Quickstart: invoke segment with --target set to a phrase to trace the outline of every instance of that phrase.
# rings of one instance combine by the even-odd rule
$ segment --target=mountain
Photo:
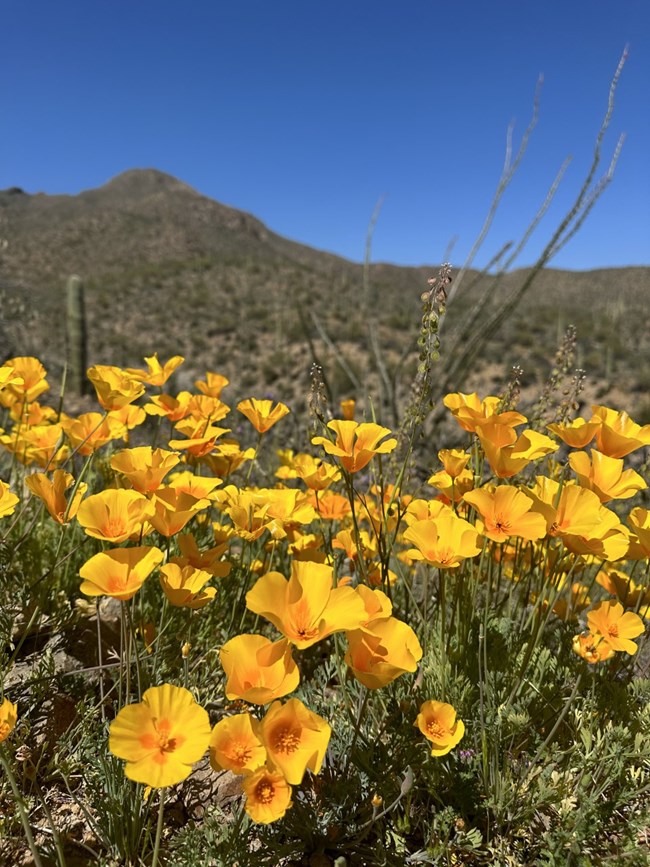
[[[38,354],[57,380],[65,359],[65,284],[72,273],[84,281],[89,353],[88,362],[140,366],[143,356],[158,352],[160,359],[179,352],[188,359],[178,374],[178,387],[187,387],[208,368],[227,374],[240,397],[269,392],[300,402],[309,388],[308,372],[312,359],[323,364],[334,397],[362,396],[367,386],[376,394],[380,379],[397,381],[397,402],[403,402],[418,362],[415,347],[420,321],[420,297],[436,267],[409,268],[373,263],[366,283],[361,265],[280,237],[253,216],[207,198],[183,182],[153,168],[123,172],[102,187],[73,195],[29,194],[16,187],[0,192],[0,287],[3,293],[1,331],[4,358],[17,354]],[[459,388],[502,381],[509,364],[522,363],[532,388],[549,369],[560,332],[572,321],[579,329],[578,356],[600,391],[632,395],[648,389],[650,375],[637,365],[640,354],[650,357],[649,267],[577,272],[546,270],[537,277],[533,288],[480,354],[474,373],[453,386]],[[489,298],[485,319],[528,274],[519,270],[500,279],[471,272],[450,307],[441,345],[442,364],[463,319],[484,294]],[[375,363],[378,347],[384,370]]]

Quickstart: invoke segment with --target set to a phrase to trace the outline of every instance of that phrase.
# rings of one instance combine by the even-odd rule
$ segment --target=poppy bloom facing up
[[[209,746],[210,750],[210,764],[215,771],[224,770],[229,770],[236,774],[249,774],[266,764],[267,758],[267,752],[261,737],[261,723],[248,713],[241,713],[220,720],[213,728]]]
[[[331,729],[327,721],[309,709],[298,699],[291,698],[284,705],[278,701],[272,704],[261,723],[262,736],[271,764],[279,769],[290,784],[299,785],[307,768],[315,774],[320,772],[331,734]]]
[[[332,420],[327,425],[336,435],[335,443],[326,437],[314,437],[311,442],[315,445],[322,445],[325,452],[337,458],[341,466],[350,473],[358,472],[366,466],[376,454],[386,454],[392,452],[398,441],[394,438],[384,439],[391,434],[391,430],[374,423],[359,423],[348,420]]]
[[[157,352],[151,357],[144,357],[148,370],[132,368],[127,368],[125,372],[130,375],[135,379],[143,383],[154,386],[161,386],[165,384],[174,371],[185,361],[184,357],[177,355],[172,357],[162,365],[158,359]]]
[[[97,365],[88,369],[87,375],[95,389],[98,401],[104,410],[110,411],[119,410],[139,398],[145,392],[145,386],[131,375],[119,367],[107,365]]]
[[[497,542],[504,542],[513,535],[530,541],[539,539],[546,535],[546,522],[542,515],[531,512],[532,500],[523,493],[510,485],[496,487],[493,491],[483,488],[469,492],[462,498],[477,509],[481,516],[482,520],[477,521],[477,528],[481,534]]]
[[[298,687],[300,677],[297,665],[293,659],[291,647],[287,639],[272,642],[262,635],[243,634],[234,637],[224,644],[220,652],[220,660],[227,677],[225,692],[229,700],[239,699],[255,704],[265,704],[290,693]]]
[[[10,489],[8,484],[0,480],[0,517],[10,516],[15,510],[15,508],[19,501],[19,498]]]
[[[148,445],[119,451],[111,457],[110,462],[112,469],[126,477],[136,491],[146,494],[158,489],[167,473],[179,462],[180,457],[177,453],[158,448],[154,449]]]
[[[432,742],[431,756],[441,756],[446,754],[459,743],[465,732],[464,722],[456,719],[456,711],[452,705],[442,702],[428,700],[421,705],[415,724],[426,738]]]
[[[69,505],[64,492],[74,484],[74,477],[60,468],[53,472],[51,481],[45,473],[35,473],[26,477],[25,482],[34,495],[41,499],[53,519],[61,524],[66,523],[74,518],[77,512],[87,488],[87,484],[82,482],[78,486],[73,499]]]
[[[416,521],[409,526],[404,534],[404,539],[413,543],[416,547],[407,551],[408,555],[415,560],[424,560],[440,568],[457,568],[464,559],[473,557],[480,553],[482,548],[479,535],[470,523],[458,517],[450,509],[440,513],[438,517],[431,520]]]
[[[631,655],[635,654],[638,648],[632,640],[642,634],[645,630],[642,619],[636,614],[632,612],[624,612],[623,606],[618,602],[605,601],[587,614],[588,627],[593,635],[602,636],[604,642],[615,651],[624,651]]]
[[[596,493],[602,503],[606,503],[613,499],[623,499],[632,497],[639,491],[645,489],[647,485],[642,477],[632,469],[624,469],[624,461],[620,458],[610,457],[592,448],[590,457],[583,451],[572,453],[569,457],[569,463],[577,477],[579,485]]]
[[[291,411],[285,404],[279,402],[274,406],[272,400],[260,400],[255,398],[251,398],[238,403],[237,408],[250,422],[260,435],[266,432],[282,418]]]
[[[589,632],[584,632],[573,637],[572,644],[572,648],[574,652],[589,663],[592,664],[609,659],[614,656],[615,652],[604,640],[601,635],[594,636]]]
[[[160,564],[164,555],[158,548],[143,546],[142,547],[120,548],[98,553],[89,559],[80,569],[80,576],[83,580],[80,589],[86,596],[111,596],[123,601],[133,597],[156,566]]]
[[[422,655],[422,649],[415,633],[410,626],[393,616],[377,619],[365,625],[362,629],[346,632],[349,647],[344,659],[357,679],[369,689],[381,688],[407,672],[414,672]]]
[[[293,561],[290,580],[277,572],[270,572],[263,575],[246,595],[246,602],[248,609],[272,622],[297,648],[303,649],[338,631],[358,628],[366,619],[365,607],[362,599],[352,587],[333,587],[333,570],[330,566],[308,562]]]
[[[254,773],[244,778],[243,788],[246,795],[245,810],[254,822],[262,824],[267,824],[281,818],[291,806],[291,788],[284,776],[265,767],[262,767]]]
[[[17,719],[17,707],[6,696],[0,705],[0,744],[7,738],[16,725]]]
[[[126,761],[125,774],[129,779],[156,788],[174,785],[188,777],[192,770],[192,764],[201,759],[208,746],[211,734],[208,713],[197,704],[189,690],[168,684],[157,687],[151,687],[144,693],[142,702],[129,705],[121,709],[109,728],[109,749],[112,754]]]
[[[168,562],[160,570],[160,583],[167,598],[173,606],[194,609],[202,608],[214,598],[217,592],[215,587],[204,587],[212,577],[212,573],[195,568],[189,564],[181,566],[177,563]]]
[[[84,529],[87,535],[117,544],[128,540],[130,536],[141,531],[143,524],[153,513],[153,507],[143,495],[135,491],[120,489],[107,489],[99,493],[86,498],[80,505],[77,515],[78,522]]]

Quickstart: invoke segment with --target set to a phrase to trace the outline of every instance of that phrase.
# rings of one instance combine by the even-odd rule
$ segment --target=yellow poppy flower
[[[208,371],[204,380],[195,380],[194,384],[198,390],[207,395],[214,397],[219,398],[224,387],[229,384],[229,379],[222,375],[214,372]]]
[[[201,759],[209,744],[211,729],[207,712],[197,704],[191,693],[186,689],[167,684],[157,687],[151,687],[144,693],[142,702],[129,705],[121,709],[109,727],[109,749],[112,754],[126,761],[125,774],[131,780],[156,788],[174,785],[187,778],[192,770],[192,765]]]
[[[261,734],[269,759],[269,763],[280,771],[291,785],[299,785],[307,769],[317,775],[320,771],[330,739],[331,729],[327,721],[309,709],[298,698],[291,698],[284,704],[278,701],[271,705],[261,723]]]
[[[12,515],[19,500],[18,496],[11,491],[8,484],[0,480],[0,518]]]
[[[21,428],[16,435],[0,435],[0,443],[15,455],[16,459],[27,466],[36,463],[42,468],[51,469],[69,456],[69,447],[62,445],[63,431],[61,424],[45,424]]]
[[[5,697],[0,705],[0,743],[4,742],[15,727],[17,720],[17,706]]]
[[[245,811],[255,823],[262,824],[268,824],[281,818],[292,805],[291,799],[292,789],[282,774],[263,767],[244,778],[243,787],[246,796]]]
[[[45,473],[33,473],[26,477],[25,482],[34,495],[41,499],[53,519],[61,524],[71,521],[76,515],[88,485],[82,482],[78,486],[72,501],[68,503],[64,492],[74,485],[74,477],[60,468],[53,472],[51,481]]]
[[[118,548],[96,554],[83,564],[79,573],[83,580],[79,590],[87,596],[109,596],[124,601],[132,598],[150,574],[163,561],[164,553],[155,547],[139,546],[128,548]]]
[[[126,477],[136,491],[145,494],[152,492],[159,488],[166,474],[179,462],[180,458],[177,453],[158,448],[154,449],[150,445],[117,451],[111,458],[110,465],[115,471]]]
[[[365,620],[365,607],[363,601],[352,587],[333,587],[333,570],[331,566],[309,562],[292,562],[292,577],[288,580],[279,572],[268,572],[260,578],[246,596],[246,603],[249,610],[266,618],[298,648],[303,649],[321,640],[334,632],[357,628]]]
[[[610,457],[592,448],[590,459],[586,452],[581,451],[572,453],[569,457],[569,464],[577,476],[578,482],[581,486],[595,492],[603,503],[608,502],[613,499],[623,499],[632,497],[639,491],[647,488],[647,484],[640,475],[631,469],[624,470],[622,458]]]
[[[248,713],[241,713],[220,720],[213,728],[209,744],[211,766],[215,771],[228,770],[236,774],[250,774],[266,764],[267,758],[267,752],[261,737],[261,723]]]
[[[298,668],[292,656],[292,649],[286,638],[272,643],[268,638],[260,635],[244,634],[236,636],[224,644],[219,654],[226,677],[225,693],[229,700],[239,699],[254,704],[266,704],[291,692],[297,688],[300,678]]]
[[[258,433],[262,434],[266,432],[282,418],[288,414],[291,410],[284,404],[279,402],[274,406],[272,400],[260,400],[255,398],[251,398],[238,403],[237,408],[250,422]]]
[[[64,415],[61,418],[61,425],[75,451],[82,456],[88,456],[109,442],[122,437],[124,433],[124,425],[116,420],[97,412],[90,412],[82,414],[75,418]]]
[[[616,596],[618,600],[625,608],[634,609],[643,617],[647,618],[650,614],[650,588],[637,584],[632,577],[623,572],[609,566],[597,573],[596,580],[608,593]]]
[[[46,380],[47,372],[45,368],[37,358],[29,356],[20,356],[9,359],[5,362],[3,367],[12,371],[13,376],[5,374],[3,390],[5,394],[9,393],[23,403],[30,403],[50,388]]]
[[[513,535],[529,541],[542,538],[546,533],[546,523],[542,515],[531,512],[532,502],[524,493],[512,486],[506,485],[497,487],[492,491],[483,488],[469,492],[462,498],[475,507],[482,517],[477,522],[477,528],[481,534],[497,542],[504,542]]]
[[[200,499],[169,486],[164,486],[154,491],[151,500],[153,510],[148,519],[152,526],[160,533],[166,537],[170,537],[181,531],[191,519],[200,511],[210,506],[210,499]]]
[[[621,458],[641,447],[650,445],[650,424],[642,427],[633,421],[626,412],[621,412],[599,405],[592,405],[593,414],[591,422],[600,422],[596,435],[596,448],[602,453],[613,458]]]
[[[463,736],[465,731],[464,723],[457,719],[457,713],[453,706],[447,703],[429,700],[421,705],[415,724],[425,736],[433,745],[431,752],[431,756],[441,756],[446,754],[459,743]]]
[[[328,490],[321,491],[315,490],[309,500],[313,505],[316,512],[321,520],[339,521],[347,517],[351,514],[351,506],[348,498],[335,492]]]
[[[466,394],[458,392],[447,394],[443,400],[444,405],[449,409],[457,422],[463,429],[469,432],[476,432],[477,425],[489,420],[508,427],[515,427],[526,422],[526,417],[514,411],[499,413],[497,411],[501,401],[499,397],[489,396],[481,400],[476,393]]]
[[[589,663],[594,664],[609,659],[614,656],[615,652],[613,648],[606,643],[601,635],[594,636],[589,632],[585,632],[574,636],[572,640],[572,648],[574,652]]]
[[[151,402],[144,405],[143,409],[147,414],[156,416],[165,417],[172,423],[177,422],[187,417],[189,413],[189,402],[192,397],[191,393],[187,391],[182,391],[175,397],[164,393],[159,395],[155,395],[150,397]]]
[[[386,454],[392,452],[397,444],[397,440],[391,437],[391,430],[374,423],[359,423],[352,421],[335,419],[329,422],[327,426],[336,434],[336,439],[333,443],[329,438],[320,436],[312,438],[312,444],[322,446],[326,453],[336,457],[343,468],[350,473],[358,472],[366,466],[376,454]]]
[[[631,559],[640,560],[650,558],[650,510],[639,507],[635,507],[630,513],[628,517],[628,522],[633,531],[633,534],[630,540],[630,550],[628,555]]]
[[[357,679],[369,689],[381,688],[407,672],[414,672],[422,655],[422,649],[415,633],[411,627],[394,617],[375,619],[360,629],[346,632],[348,647],[345,657],[345,661]]]
[[[641,618],[633,612],[624,612],[623,606],[619,602],[605,601],[587,614],[588,625],[592,634],[602,636],[604,642],[614,651],[624,651],[631,655],[635,654],[638,648],[632,640],[640,635],[646,630]]]
[[[190,565],[181,565],[177,563],[171,562],[161,567],[159,577],[162,588],[171,605],[178,607],[186,607],[192,609],[199,609],[208,604],[216,595],[216,587],[204,587],[213,576],[210,572],[197,569]]]
[[[553,452],[557,451],[558,447],[549,437],[533,430],[524,431],[518,436],[512,427],[488,421],[476,427],[476,431],[491,469],[498,478],[509,478],[517,474],[533,460],[537,460]]]
[[[184,357],[177,355],[172,357],[163,365],[159,362],[157,353],[150,357],[145,357],[144,360],[147,366],[147,370],[132,368],[126,368],[125,372],[137,380],[146,384],[154,386],[162,386],[169,378],[172,374],[184,361]]]
[[[111,411],[118,410],[131,403],[141,396],[145,390],[144,384],[135,379],[125,371],[118,367],[107,365],[97,365],[88,369],[87,375],[95,389],[98,401],[104,410]]]
[[[562,441],[572,448],[577,449],[582,449],[592,441],[600,425],[600,419],[596,422],[588,422],[580,416],[569,423],[563,424],[556,423],[548,424],[547,428],[557,435]]]
[[[439,568],[457,568],[464,559],[473,557],[481,552],[482,546],[479,535],[470,523],[458,517],[449,508],[434,519],[414,522],[407,529],[403,535],[404,539],[413,543],[417,547],[409,549],[406,553],[414,560],[424,560]]]
[[[99,493],[88,497],[80,504],[77,514],[77,520],[84,529],[87,535],[117,544],[127,540],[133,535],[142,531],[143,525],[152,515],[153,507],[143,495],[135,491],[120,489],[107,489]]]

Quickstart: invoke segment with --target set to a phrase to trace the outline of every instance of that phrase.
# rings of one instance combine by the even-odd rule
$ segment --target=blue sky
[[[606,109],[609,84],[625,44],[631,49],[617,94],[613,121],[604,143],[603,173],[621,132],[627,136],[614,179],[581,231],[552,263],[575,269],[650,263],[650,4],[645,0],[543,0],[456,0],[452,2],[340,0],[228,0],[4,0],[1,63],[3,132],[0,141],[0,188],[17,185],[30,192],[73,193],[100,185],[127,168],[152,167],[171,173],[212,198],[254,214],[281,235],[358,260],[363,257],[367,225],[378,198],[385,197],[373,241],[373,260],[410,264],[439,262],[454,236],[453,263],[465,258],[482,224],[502,168],[507,125],[514,118],[516,145],[530,117],[537,76],[544,72],[539,121],[523,163],[507,194],[477,262],[483,265],[506,240],[517,240],[537,209],[566,155],[574,157],[558,194],[519,263],[532,261],[572,201],[591,159],[594,139]]]

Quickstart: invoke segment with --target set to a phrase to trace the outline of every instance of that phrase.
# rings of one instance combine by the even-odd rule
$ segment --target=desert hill
[[[181,386],[210,369],[228,374],[238,395],[271,392],[299,401],[308,387],[308,368],[314,357],[324,365],[333,397],[362,396],[367,386],[374,390],[380,377],[374,360],[379,347],[385,370],[382,375],[394,382],[402,400],[415,371],[421,295],[437,266],[413,268],[373,263],[366,283],[361,265],[280,237],[251,215],[216,202],[165,173],[150,169],[126,171],[101,187],[72,196],[27,193],[17,187],[0,192],[0,286],[3,292],[1,332],[3,355],[36,354],[57,378],[65,361],[65,284],[70,274],[79,274],[84,282],[88,329],[89,363],[140,364],[143,356],[157,351],[161,359],[177,352],[188,358],[178,377]],[[579,330],[578,364],[586,368],[599,400],[613,390],[628,396],[627,404],[650,414],[646,393],[650,385],[650,267],[577,272],[546,270],[480,353],[471,378],[455,383],[456,388],[470,388],[481,378],[486,384],[500,380],[514,362],[524,366],[529,386],[537,385],[548,369],[559,337],[569,322]],[[471,271],[449,308],[441,349],[442,370],[462,322],[484,294],[489,298],[485,318],[525,278],[527,271],[514,271],[497,280]]]

